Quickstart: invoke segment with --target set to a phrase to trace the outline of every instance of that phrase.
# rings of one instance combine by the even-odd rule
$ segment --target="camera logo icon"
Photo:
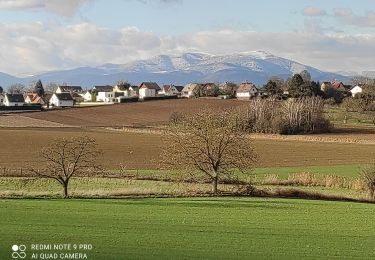
[[[15,259],[22,259],[26,258],[26,246],[24,245],[12,245],[12,258]]]

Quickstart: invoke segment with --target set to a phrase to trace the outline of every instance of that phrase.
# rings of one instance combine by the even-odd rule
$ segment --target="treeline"
[[[281,134],[289,135],[294,134],[304,134],[329,132],[332,127],[330,123],[324,116],[324,102],[322,98],[318,97],[303,97],[301,98],[289,99],[282,102],[274,98],[263,99],[259,98],[251,99],[248,104],[239,107],[228,111],[217,112],[220,113],[225,113],[227,117],[233,118],[236,123],[236,128],[242,131],[250,133],[258,133]],[[172,114],[170,120],[172,123],[181,122],[183,123],[189,115],[177,112]]]

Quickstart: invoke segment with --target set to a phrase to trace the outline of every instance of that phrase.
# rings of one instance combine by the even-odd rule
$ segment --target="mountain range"
[[[169,84],[182,85],[193,82],[218,82],[231,81],[237,83],[245,81],[253,82],[258,85],[264,84],[271,76],[277,76],[286,79],[303,70],[309,71],[313,80],[322,81],[330,81],[335,79],[345,82],[350,81],[350,76],[324,71],[291,60],[279,57],[264,51],[253,51],[249,52],[227,55],[215,55],[204,53],[192,52],[179,55],[161,55],[150,59],[135,61],[123,64],[104,64],[100,66],[92,67],[82,67],[66,70],[59,70],[46,72],[31,76],[21,77],[14,76],[4,73],[0,73],[0,85],[6,87],[12,84],[17,83],[28,85],[33,81],[41,79],[44,84],[51,82],[78,85],[89,88],[95,85],[101,85],[112,84],[121,79],[125,79],[134,84],[138,85],[144,81],[154,81],[160,84]]]

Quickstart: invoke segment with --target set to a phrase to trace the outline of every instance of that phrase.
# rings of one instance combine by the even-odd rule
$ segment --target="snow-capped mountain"
[[[295,73],[299,73],[303,70],[308,70],[314,80],[325,81],[330,81],[334,79],[341,80],[345,82],[349,82],[349,77],[340,74],[327,72],[290,60],[273,55],[263,51],[255,51],[228,55],[215,55],[204,53],[193,52],[180,55],[161,55],[150,59],[135,61],[123,64],[105,64],[95,67],[82,67],[70,70],[54,71],[43,73],[29,77],[19,78],[13,77],[9,75],[0,74],[0,85],[7,86],[17,82],[25,84],[39,78],[44,82],[65,82],[69,84],[79,84],[86,87],[102,84],[112,84],[120,79],[126,79],[134,84],[138,84],[143,81],[155,81],[160,84],[185,84],[191,82],[216,82],[231,81],[239,83],[247,80],[259,85],[264,83],[272,76],[279,76],[286,79]]]

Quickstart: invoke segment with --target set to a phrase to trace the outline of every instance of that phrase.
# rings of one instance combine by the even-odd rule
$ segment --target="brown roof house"
[[[24,96],[25,98],[25,103],[32,104],[39,104],[43,106],[47,106],[48,108],[50,99],[52,96],[52,94],[45,94],[42,96],[40,96],[36,93],[28,93]]]
[[[213,97],[214,96],[218,96],[219,94],[219,86],[214,83],[206,83],[202,84],[203,91],[203,95],[205,96],[209,96]]]
[[[249,99],[258,95],[259,91],[257,87],[252,83],[248,82],[244,82],[243,84],[242,82],[236,92],[236,97],[239,99]]]

